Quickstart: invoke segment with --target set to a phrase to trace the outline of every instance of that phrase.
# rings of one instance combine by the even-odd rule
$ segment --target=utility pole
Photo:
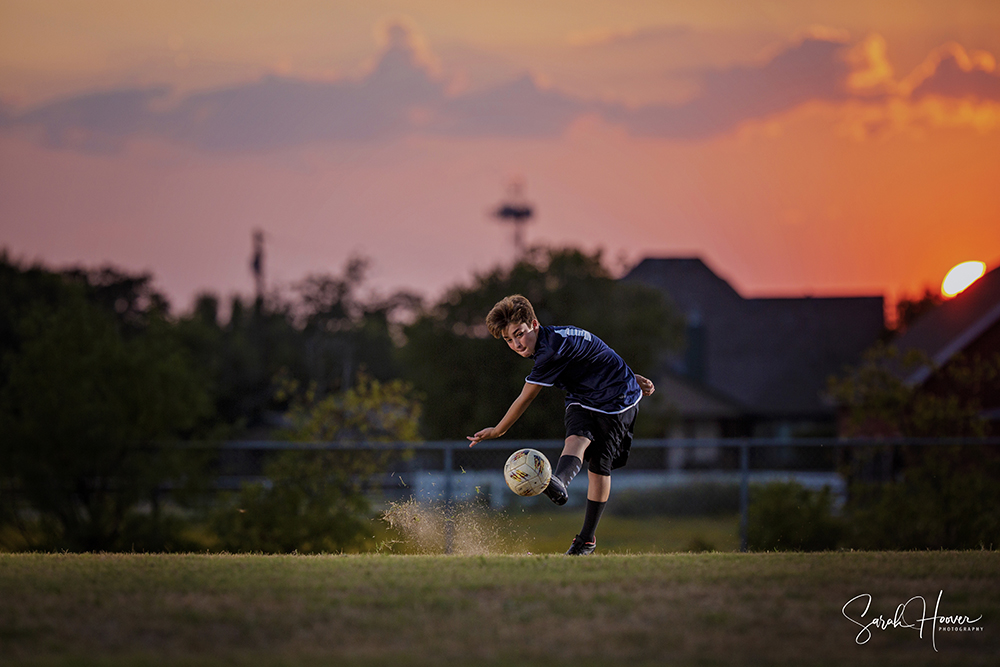
[[[256,296],[255,302],[258,308],[262,306],[265,292],[264,271],[264,235],[262,231],[258,229],[253,231],[253,255],[251,263],[252,272],[254,276]]]

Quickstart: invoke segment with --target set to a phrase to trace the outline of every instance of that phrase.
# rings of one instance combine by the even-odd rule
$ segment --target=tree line
[[[516,264],[482,273],[431,303],[408,291],[381,297],[366,289],[367,260],[352,258],[339,273],[309,275],[285,290],[254,299],[232,297],[225,315],[218,295],[201,294],[189,312],[175,313],[149,273],[133,274],[111,267],[59,270],[16,262],[3,252],[0,259],[0,547],[87,550],[191,548],[189,517],[198,515],[220,548],[336,550],[348,547],[358,534],[356,518],[368,510],[360,480],[380,463],[364,457],[282,455],[268,465],[272,485],[248,488],[220,503],[217,494],[206,494],[213,472],[212,450],[187,448],[183,443],[259,437],[305,440],[387,440],[457,439],[499,419],[529,370],[486,333],[483,321],[491,305],[510,292],[529,296],[544,324],[572,323],[594,330],[637,368],[646,368],[680,341],[681,321],[658,290],[615,280],[599,254],[571,248],[535,248]],[[511,437],[534,438],[561,437],[559,395],[544,400],[557,410],[534,409]]]
[[[658,289],[616,280],[600,255],[571,248],[535,248],[514,264],[485,271],[430,302],[405,290],[384,297],[367,289],[367,260],[351,258],[339,272],[309,275],[287,288],[256,299],[201,294],[188,312],[176,312],[148,273],[132,274],[113,267],[58,269],[19,263],[0,251],[0,549],[176,551],[207,548],[234,551],[331,552],[360,547],[371,510],[367,480],[390,464],[388,454],[333,451],[292,451],[273,456],[262,464],[266,480],[225,494],[212,491],[219,469],[218,451],[205,443],[262,438],[302,441],[414,441],[460,438],[498,420],[520,388],[532,362],[517,358],[485,331],[484,316],[501,297],[518,292],[530,298],[542,324],[575,324],[599,334],[639,372],[660,367],[665,355],[682,344],[683,321]],[[1000,458],[995,449],[892,448],[840,461],[849,490],[846,504],[837,511],[829,497],[785,486],[754,493],[752,533],[757,548],[994,548],[1000,537]],[[843,409],[843,434],[929,437],[987,434],[978,397],[1000,385],[1000,359],[965,359],[939,371],[936,388],[906,386],[897,369],[929,360],[899,358],[888,340],[874,347],[857,366],[830,381],[830,395]],[[508,435],[515,439],[562,438],[560,392],[544,392]],[[639,437],[662,436],[672,412],[660,392],[644,408]],[[935,305],[926,297],[899,315],[903,324]]]

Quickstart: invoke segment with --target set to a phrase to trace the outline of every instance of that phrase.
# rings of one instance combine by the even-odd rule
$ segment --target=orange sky
[[[348,2],[0,1],[0,242],[14,257],[56,265],[113,263],[129,270],[149,270],[182,310],[199,290],[250,293],[250,230],[266,230],[268,281],[282,289],[311,272],[338,271],[352,253],[373,259],[372,285],[382,291],[408,286],[429,295],[512,257],[510,233],[485,215],[513,176],[523,177],[538,213],[529,241],[603,248],[614,263],[650,256],[699,255],[745,295],[856,294],[914,295],[926,285],[936,289],[948,268],[964,260],[1000,261],[1000,69],[1000,4],[993,2],[708,2]]]

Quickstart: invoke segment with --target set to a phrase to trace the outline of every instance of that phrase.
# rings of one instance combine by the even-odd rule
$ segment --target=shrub
[[[217,507],[211,521],[222,549],[235,552],[302,553],[340,552],[360,545],[364,540],[371,510],[367,495],[369,481],[373,475],[384,470],[392,452],[376,449],[316,449],[305,443],[302,451],[283,452],[264,467],[266,482],[248,484]],[[410,387],[399,381],[383,383],[361,376],[355,388],[317,400],[312,389],[302,397],[294,397],[288,416],[293,426],[286,434],[287,439],[307,443],[325,441],[372,442],[416,439],[419,405],[409,397]],[[294,393],[294,385],[287,390]]]
[[[1000,456],[986,448],[956,447],[926,448],[915,451],[904,451],[902,456],[909,461],[896,480],[882,484],[858,483],[852,485],[845,513],[849,521],[848,546],[863,549],[963,549],[996,548],[1000,542]]]
[[[748,524],[748,547],[755,551],[822,551],[836,548],[842,532],[841,522],[833,514],[833,496],[828,486],[818,492],[810,491],[797,482],[776,482],[761,486],[756,485],[751,488]]]

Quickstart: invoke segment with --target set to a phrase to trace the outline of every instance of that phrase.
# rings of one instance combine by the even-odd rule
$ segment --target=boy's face
[[[533,320],[530,325],[525,323],[513,324],[509,324],[503,332],[503,338],[510,348],[521,356],[526,358],[534,354],[537,341],[539,324],[537,320]]]

